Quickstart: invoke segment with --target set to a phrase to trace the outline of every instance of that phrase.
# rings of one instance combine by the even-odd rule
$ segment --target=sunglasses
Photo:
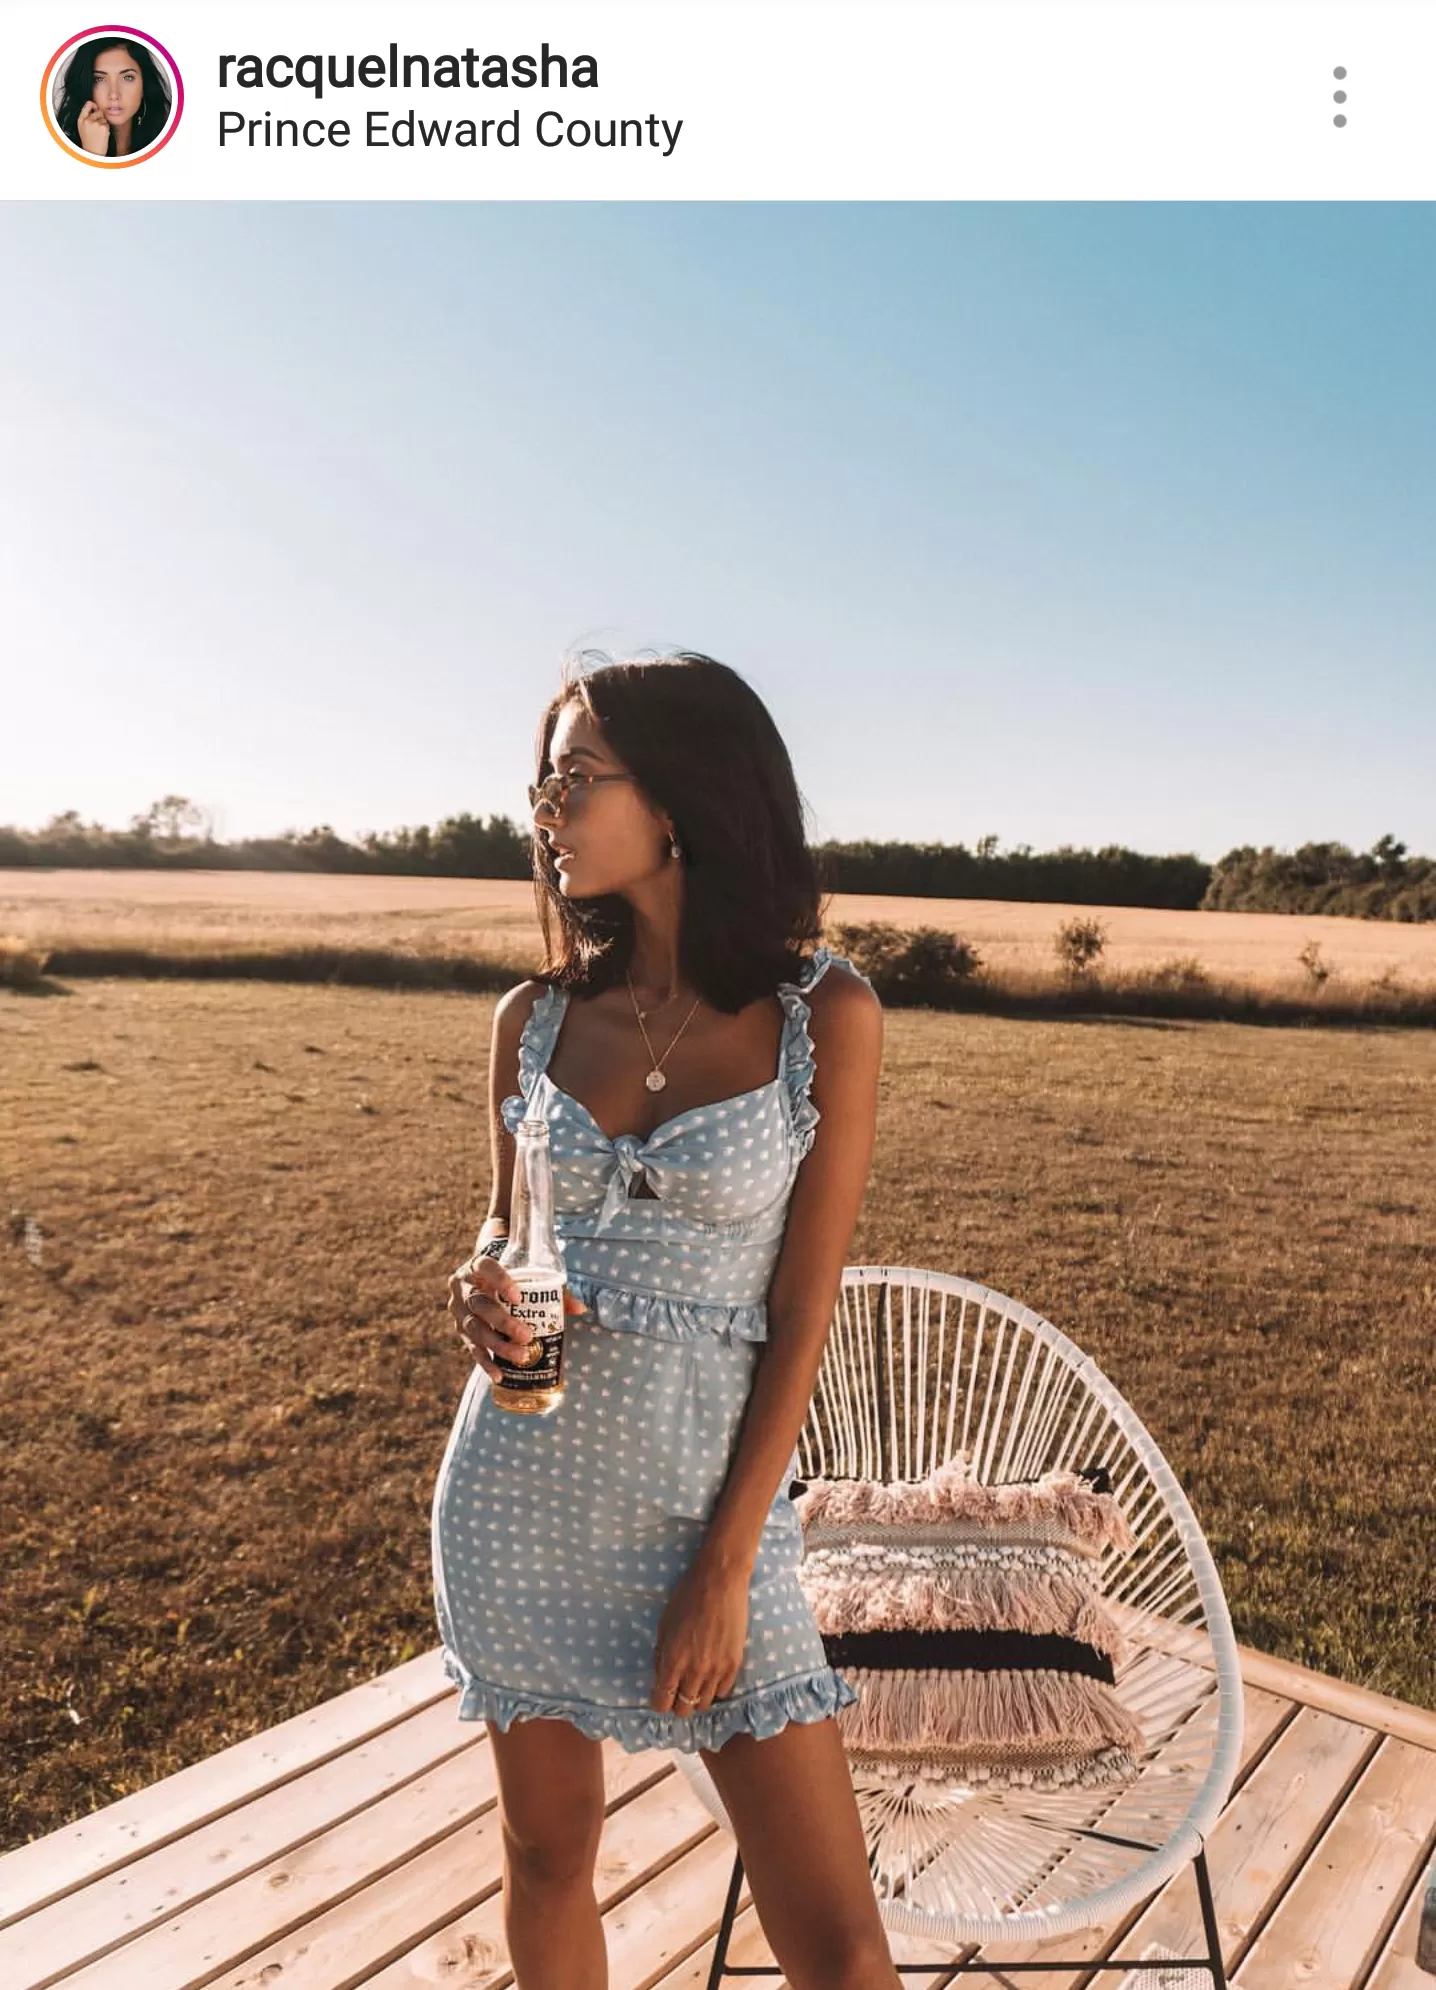
[[[552,774],[536,785],[529,785],[527,792],[531,808],[536,812],[541,805],[551,813],[562,813],[566,806],[572,790],[577,789],[582,793],[592,786],[604,782],[633,781],[636,777],[628,773],[595,774],[579,771]]]

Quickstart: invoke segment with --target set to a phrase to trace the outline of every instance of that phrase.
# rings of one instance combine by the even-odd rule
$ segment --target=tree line
[[[1363,854],[1337,842],[1310,842],[1291,852],[1244,844],[1211,864],[1190,853],[1151,855],[1115,845],[1036,852],[1023,843],[1003,852],[995,835],[975,843],[827,842],[815,846],[825,891],[890,896],[985,899],[1159,908],[1318,913],[1419,922],[1436,918],[1436,859],[1410,855],[1406,845],[1387,833]],[[37,830],[0,826],[0,867],[159,867],[437,876],[522,880],[531,876],[530,831],[505,816],[458,814],[438,822],[345,840],[329,824],[270,837],[217,841],[209,817],[186,797],[170,795],[117,831],[65,811]]]
[[[1339,842],[1307,843],[1291,853],[1246,845],[1229,851],[1212,870],[1211,881],[1201,901],[1203,909],[1285,911],[1394,919],[1414,923],[1436,919],[1436,859],[1408,854],[1407,846],[1388,834],[1379,838],[1368,853],[1355,853]]]

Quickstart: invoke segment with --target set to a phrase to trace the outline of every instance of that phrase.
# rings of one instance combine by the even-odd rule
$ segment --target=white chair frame
[[[1119,1789],[956,1790],[938,1829],[915,1835],[902,1868],[871,1867],[885,1927],[961,1946],[1042,1943],[1121,1920],[1194,1861],[1208,1954],[1156,1962],[1116,1957],[1080,1968],[1206,1968],[1218,1990],[1226,1984],[1203,1846],[1237,1774],[1243,1731],[1243,1685],[1228,1608],[1209,1548],[1180,1486],[1146,1427],[1097,1365],[1049,1321],[1009,1297],[967,1278],[911,1267],[858,1266],[845,1269],[820,1373],[798,1448],[801,1477],[916,1480],[961,1451],[984,1484],[1103,1464],[1137,1540],[1125,1554],[1109,1550],[1099,1565],[1100,1584],[1132,1647],[1116,1678],[1117,1691],[1142,1725],[1146,1744],[1136,1780]],[[775,1968],[724,1968],[743,1872],[737,1855],[709,1982],[713,1990],[727,1974],[779,1974]],[[721,1799],[698,1754],[675,1751],[674,1758],[712,1815],[731,1830]],[[1061,1961],[958,1963],[950,1956],[901,1969],[1051,1970]],[[889,1799],[854,1775],[869,1846]]]

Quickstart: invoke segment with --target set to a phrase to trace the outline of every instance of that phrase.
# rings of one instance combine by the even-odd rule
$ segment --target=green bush
[[[882,922],[840,924],[833,929],[832,945],[870,979],[884,1005],[952,1007],[954,992],[970,981],[982,966],[981,956],[972,944],[944,929],[928,926],[905,930]]]
[[[1106,928],[1096,918],[1073,918],[1060,925],[1053,942],[1054,950],[1061,965],[1072,979],[1086,975],[1100,958],[1106,946]]]

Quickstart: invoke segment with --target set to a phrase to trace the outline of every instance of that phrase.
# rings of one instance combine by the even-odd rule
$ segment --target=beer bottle
[[[555,1228],[553,1179],[548,1125],[542,1118],[523,1118],[517,1132],[508,1242],[498,1261],[521,1291],[511,1310],[529,1325],[533,1337],[511,1355],[492,1354],[500,1374],[490,1387],[494,1403],[503,1410],[542,1415],[557,1410],[563,1399],[562,1366],[566,1315],[564,1303],[565,1267]]]

